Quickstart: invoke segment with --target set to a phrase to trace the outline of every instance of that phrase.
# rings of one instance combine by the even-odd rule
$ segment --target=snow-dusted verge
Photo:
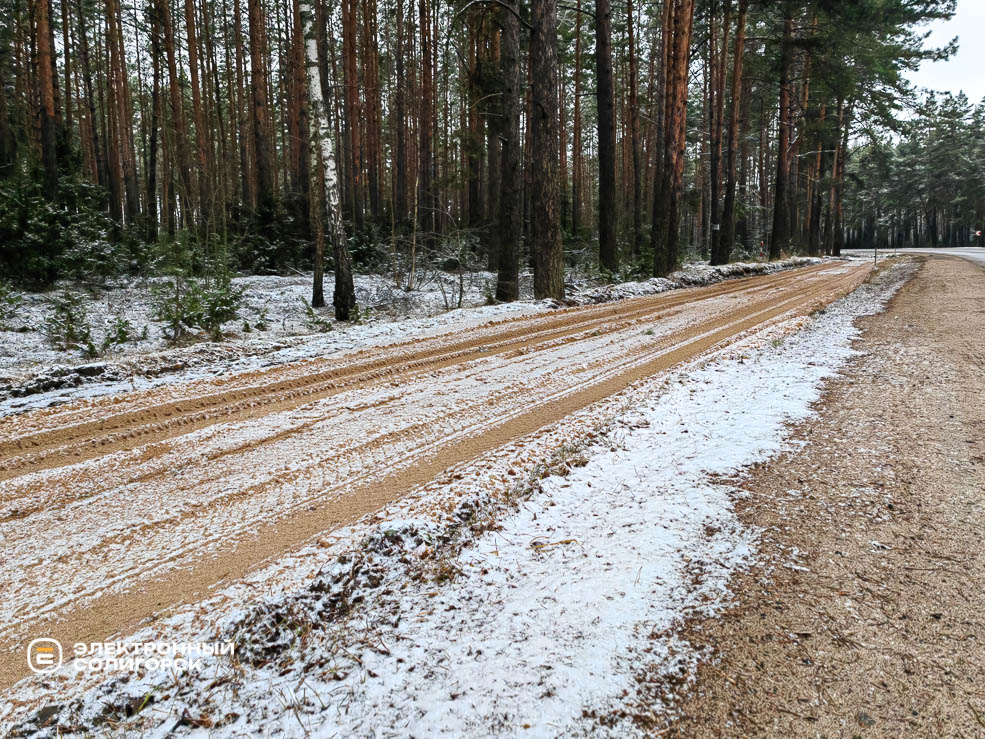
[[[822,263],[824,259],[808,257],[792,257],[785,260],[773,262],[741,262],[715,266],[702,263],[690,263],[665,278],[653,278],[643,281],[628,282],[587,288],[575,292],[563,302],[569,305],[584,305],[651,295],[674,289],[708,285],[734,278],[757,275],[770,274],[788,269]]]
[[[495,274],[469,273],[462,287],[462,310],[452,310],[458,303],[458,276],[438,272],[409,292],[396,288],[390,280],[373,274],[355,277],[357,298],[363,310],[363,322],[355,326],[331,322],[329,309],[317,312],[321,324],[313,324],[307,308],[311,277],[256,276],[233,279],[234,286],[246,289],[240,317],[223,325],[229,339],[169,349],[161,323],[155,321],[149,281],[121,282],[85,297],[85,310],[97,343],[115,319],[128,320],[135,340],[116,348],[111,356],[86,361],[76,352],[59,352],[47,345],[41,329],[60,290],[42,294],[23,294],[23,304],[5,330],[0,330],[0,416],[70,400],[193,380],[211,374],[225,374],[459,330],[496,320],[546,311],[562,305],[552,300],[486,305],[495,286]],[[795,258],[773,263],[738,263],[715,267],[691,263],[666,278],[599,286],[588,283],[568,284],[565,305],[584,305],[656,294],[673,289],[711,284],[736,277],[768,273],[819,263],[821,259]],[[332,277],[326,279],[326,303],[331,306]],[[527,274],[521,283],[532,282]]]
[[[309,314],[311,275],[283,276],[253,276],[233,278],[233,286],[245,290],[238,318],[222,325],[227,340],[176,348],[168,346],[163,322],[156,321],[151,286],[161,280],[120,280],[90,294],[71,284],[61,284],[47,293],[23,293],[22,304],[0,332],[0,395],[23,396],[59,387],[71,387],[94,381],[111,381],[134,376],[154,376],[272,354],[313,342],[303,356],[311,356],[328,348],[341,348],[401,338],[401,332],[385,328],[396,319],[430,319],[458,305],[458,277],[439,272],[410,292],[395,287],[393,281],[378,275],[355,276],[356,294],[364,321],[352,331],[332,331],[331,308],[333,276],[325,276],[327,308]],[[42,328],[52,309],[52,302],[67,291],[81,297],[96,344],[116,319],[128,321],[133,339],[114,348],[110,355],[95,361],[84,359],[78,351],[61,352],[47,344]],[[494,286],[495,275],[483,272],[469,274],[463,285],[462,306],[473,307],[485,304]],[[291,361],[293,355],[289,351],[280,361]],[[502,309],[508,315],[516,310]]]
[[[175,676],[155,671],[106,681],[70,674],[24,680],[0,703],[0,730],[42,736],[79,732],[238,736],[568,735],[641,733],[630,717],[638,697],[658,717],[666,686],[686,685],[699,656],[675,635],[675,628],[691,615],[713,614],[729,601],[730,575],[754,560],[758,532],[742,527],[733,510],[734,488],[713,481],[781,451],[787,424],[809,414],[824,382],[853,354],[854,318],[879,311],[911,271],[899,263],[817,316],[777,324],[674,374],[654,377],[538,433],[459,468],[361,523],[327,536],[130,639],[235,640],[237,659],[209,659],[205,672]]]

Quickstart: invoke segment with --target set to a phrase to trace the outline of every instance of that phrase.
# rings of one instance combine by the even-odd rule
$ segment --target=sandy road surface
[[[681,718],[663,732],[668,736],[982,737],[985,733],[985,550],[982,546],[982,518],[985,506],[985,269],[967,260],[928,259],[917,276],[901,289],[886,312],[862,320],[861,356],[829,388],[817,415],[796,429],[797,450],[755,469],[741,484],[747,494],[740,515],[751,524],[764,529],[775,570],[754,570],[736,584],[739,601],[729,614],[693,629],[694,643],[710,647],[716,658],[700,672],[694,689],[683,703]]]
[[[345,356],[69,404],[0,420],[0,588],[0,686],[6,687],[24,674],[23,644],[37,636],[52,636],[66,642],[103,639],[171,605],[203,596],[211,586],[242,574],[315,535],[370,513],[463,460],[471,459],[624,388],[636,380],[685,361],[765,323],[814,310],[855,287],[870,271],[866,265],[824,265],[670,294],[505,321],[454,334]]]

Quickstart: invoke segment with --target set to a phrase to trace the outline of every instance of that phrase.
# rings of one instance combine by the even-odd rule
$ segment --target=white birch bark
[[[328,230],[333,240],[339,235],[342,229],[337,162],[337,155],[334,149],[329,122],[327,103],[323,97],[317,47],[317,37],[314,26],[315,14],[311,0],[301,0],[300,6],[305,46],[305,57],[309,98],[311,102],[313,145],[319,149],[314,154],[320,157],[324,167],[325,177],[326,209],[328,214],[329,226]]]
[[[318,60],[318,46],[315,25],[316,14],[312,0],[300,0],[300,8],[305,48],[305,59],[312,124],[312,154],[315,160],[314,172],[325,172],[321,190],[325,198],[324,209],[327,222],[325,231],[333,247],[335,262],[335,289],[333,301],[337,320],[348,320],[350,310],[355,304],[351,270],[341,214],[340,191],[338,176],[338,153],[335,149],[329,121],[328,104],[322,93],[321,69]]]

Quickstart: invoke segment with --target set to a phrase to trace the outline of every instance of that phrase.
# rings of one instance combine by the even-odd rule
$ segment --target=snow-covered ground
[[[175,675],[159,671],[114,676],[76,675],[68,667],[52,677],[24,680],[0,703],[0,728],[51,736],[79,732],[239,736],[565,735],[642,733],[624,710],[645,680],[686,684],[699,657],[675,632],[690,615],[714,613],[728,603],[730,576],[755,559],[758,532],[744,527],[733,513],[734,489],[719,480],[782,450],[787,424],[809,414],[824,382],[851,357],[856,317],[878,311],[908,273],[905,264],[894,264],[866,285],[816,316],[773,325],[690,366],[648,379],[572,416],[452,470],[381,512],[320,539],[211,597],[127,637],[132,640],[235,641],[236,658],[207,658],[204,672]]]
[[[355,277],[357,298],[363,314],[360,324],[339,324],[331,320],[332,275],[325,279],[327,309],[316,311],[317,323],[313,323],[307,304],[311,288],[310,274],[291,277],[259,276],[235,278],[232,284],[245,290],[239,317],[223,325],[226,338],[220,342],[200,340],[188,346],[169,347],[162,322],[156,320],[150,286],[154,280],[120,282],[89,294],[65,284],[47,293],[23,293],[21,306],[0,330],[0,416],[74,399],[197,379],[212,374],[235,372],[449,332],[495,320],[556,309],[559,302],[527,300],[488,306],[495,287],[495,274],[471,273],[463,279],[462,310],[458,310],[459,276],[436,272],[411,292],[397,288],[391,280],[374,274]],[[704,285],[746,275],[761,274],[817,263],[818,259],[796,258],[771,263],[739,263],[716,267],[691,263],[668,277],[600,286],[583,281],[568,285],[569,296],[562,305],[583,305],[655,294],[677,288]],[[43,330],[54,300],[68,291],[81,297],[87,321],[97,345],[117,319],[129,322],[133,339],[114,348],[106,357],[86,358],[78,351],[57,351],[46,340]],[[520,282],[529,287],[529,274]]]

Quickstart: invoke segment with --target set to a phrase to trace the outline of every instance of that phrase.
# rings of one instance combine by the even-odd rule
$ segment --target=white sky
[[[917,87],[956,92],[963,91],[972,103],[978,103],[985,95],[985,25],[985,0],[958,0],[956,14],[948,21],[935,23],[923,29],[933,31],[924,45],[932,47],[941,47],[957,36],[959,49],[948,61],[932,63],[924,62],[919,70],[908,77]]]

